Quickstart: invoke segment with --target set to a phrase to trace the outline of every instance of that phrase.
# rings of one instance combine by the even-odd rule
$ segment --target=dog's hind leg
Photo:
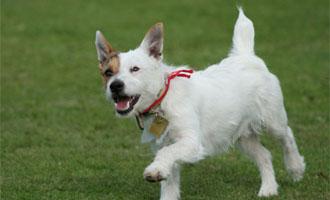
[[[285,126],[282,128],[277,127],[279,126],[274,126],[269,129],[270,133],[280,140],[282,146],[284,158],[284,161],[286,169],[291,176],[294,181],[298,181],[302,179],[304,172],[305,168],[304,157],[300,155],[291,129],[289,126]]]
[[[278,88],[274,90],[279,94],[273,96],[278,98],[272,98],[263,102],[269,102],[262,108],[266,109],[262,112],[263,114],[264,124],[267,132],[273,136],[280,140],[282,146],[285,166],[289,174],[290,174],[294,181],[298,181],[302,179],[305,168],[304,157],[300,155],[297,147],[296,142],[291,129],[288,125],[287,115],[283,103],[283,101],[278,83],[271,88]],[[270,94],[266,96],[272,96]]]
[[[180,199],[180,168],[179,164],[174,164],[174,165],[170,174],[167,178],[166,180],[161,181],[161,196],[160,200],[173,200]]]
[[[238,139],[238,146],[240,150],[248,156],[255,162],[259,169],[261,177],[261,181],[262,181],[260,190],[259,191],[258,196],[262,197],[266,197],[279,194],[278,193],[277,191],[278,185],[275,179],[275,176],[270,153],[260,142],[257,135],[256,134],[252,134],[246,137],[244,136]]]
[[[292,177],[294,181],[299,181],[303,176],[305,168],[304,158],[300,155],[291,129],[288,125],[288,120],[283,101],[282,93],[278,79],[274,76],[271,76],[265,84],[263,89],[259,91],[259,95],[260,99],[258,101],[261,109],[263,125],[266,131],[273,136],[280,140],[283,150],[285,167]]]

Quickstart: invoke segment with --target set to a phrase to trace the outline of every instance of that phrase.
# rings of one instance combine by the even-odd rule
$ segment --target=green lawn
[[[106,102],[98,70],[94,43],[95,31],[100,28],[115,47],[123,51],[137,46],[150,26],[159,21],[163,21],[165,25],[165,58],[168,63],[187,64],[198,70],[223,59],[230,48],[233,26],[237,16],[236,3],[232,1],[206,0],[166,0],[161,1],[149,0],[111,0],[94,1],[82,0],[1,0],[1,182],[1,200],[24,199],[38,200],[49,199],[107,199],[138,200],[159,198],[159,186],[142,180],[143,169],[153,160],[148,146],[140,144],[140,133],[133,120],[115,118],[113,107]],[[261,139],[272,152],[275,168],[280,186],[280,195],[270,199],[330,199],[329,183],[330,173],[329,98],[329,1],[323,0],[286,1],[242,0],[246,14],[253,20],[256,31],[256,52],[266,61],[270,70],[278,76],[281,81],[290,122],[301,152],[305,157],[307,168],[304,179],[298,183],[293,183],[285,172],[280,147],[272,138],[266,136]],[[182,200],[255,199],[260,185],[260,178],[256,167],[247,159],[234,150],[228,154],[207,159],[194,166],[186,166],[182,173]]]

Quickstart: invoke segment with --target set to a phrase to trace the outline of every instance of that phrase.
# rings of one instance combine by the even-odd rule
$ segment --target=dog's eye
[[[104,72],[104,76],[109,77],[111,77],[113,74],[111,70],[109,69],[108,69]]]
[[[140,70],[140,68],[136,66],[135,66],[131,68],[130,71],[131,72],[136,72]]]

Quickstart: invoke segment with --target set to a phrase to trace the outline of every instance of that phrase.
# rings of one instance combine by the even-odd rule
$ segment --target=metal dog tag
[[[151,133],[157,137],[157,138],[161,138],[160,137],[165,131],[169,123],[166,119],[158,115],[156,115],[153,121],[150,126],[149,131]]]

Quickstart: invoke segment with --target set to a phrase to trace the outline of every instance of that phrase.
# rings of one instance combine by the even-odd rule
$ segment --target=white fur
[[[264,62],[254,54],[254,30],[252,22],[248,19],[240,8],[238,18],[234,29],[233,46],[230,55],[219,63],[211,66],[204,70],[194,72],[190,79],[176,77],[172,82],[169,91],[159,109],[163,111],[170,124],[169,131],[166,136],[172,142],[168,144],[162,144],[156,154],[154,161],[145,169],[144,176],[161,177],[165,179],[161,184],[161,200],[174,200],[180,198],[179,181],[179,165],[183,163],[192,163],[202,159],[206,156],[227,151],[230,146],[236,145],[255,162],[260,171],[262,182],[258,196],[267,196],[276,195],[278,185],[275,179],[270,152],[257,140],[263,130],[279,138],[282,143],[286,167],[295,180],[302,179],[305,167],[303,158],[299,153],[293,135],[287,124],[287,117],[283,103],[283,99],[279,81],[273,74],[269,72]],[[120,54],[120,70],[118,74],[111,78],[107,84],[108,88],[113,80],[120,79],[125,83],[125,93],[129,95],[141,94],[141,98],[132,111],[128,116],[133,116],[141,112],[155,100],[159,91],[164,87],[164,81],[167,74],[175,69],[165,64],[161,60],[148,55],[148,45],[144,42],[150,37],[148,33],[141,46],[135,50]],[[139,66],[142,70],[132,73],[128,70],[133,66]],[[111,98],[111,93],[107,88],[107,95]]]

